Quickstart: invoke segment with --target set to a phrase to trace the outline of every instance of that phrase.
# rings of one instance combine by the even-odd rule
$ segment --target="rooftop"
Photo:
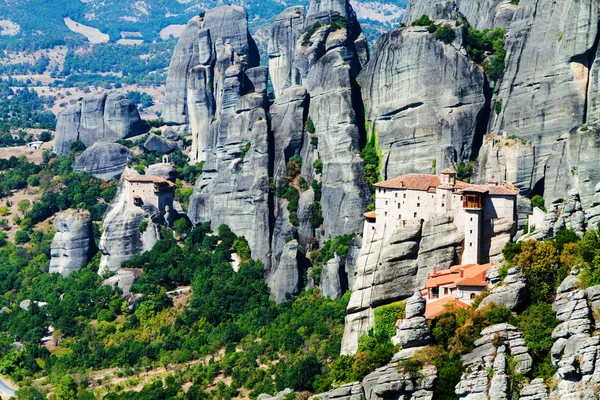
[[[423,174],[409,173],[396,178],[374,184],[375,187],[390,189],[401,189],[434,192],[438,187],[448,189],[453,187],[449,185],[442,185],[440,177],[434,174]],[[510,186],[505,183],[502,185],[497,185],[492,182],[487,185],[478,185],[456,180],[453,189],[468,192],[486,193],[491,196],[500,195],[518,195],[519,189],[513,186]],[[451,169],[445,169],[440,173],[456,173]]]
[[[429,302],[426,305],[425,317],[428,319],[433,319],[447,311],[457,308],[468,308],[468,304],[452,296],[445,296],[437,300]]]
[[[170,186],[176,186],[175,184],[161,177],[148,175],[136,175],[134,176],[129,176],[125,177],[126,180],[130,182],[144,183],[165,184],[169,185]]]
[[[371,211],[369,212],[365,212],[364,214],[365,218],[370,219],[376,219],[376,211]]]
[[[374,185],[377,187],[395,189],[407,189],[427,191],[431,188],[434,188],[440,185],[441,181],[437,175],[427,174],[419,174],[411,173],[389,180],[377,183]]]
[[[474,264],[451,267],[449,270],[433,271],[430,275],[426,282],[426,289],[449,285],[450,286],[475,286],[484,287],[488,285],[485,279],[487,272],[492,266],[493,264],[489,263],[484,265]]]

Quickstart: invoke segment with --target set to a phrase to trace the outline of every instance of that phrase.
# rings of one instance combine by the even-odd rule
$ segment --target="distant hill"
[[[13,50],[32,50],[51,47],[58,44],[74,44],[95,41],[76,31],[84,32],[96,30],[96,41],[101,42],[109,41],[113,43],[122,40],[142,40],[147,43],[168,39],[170,33],[177,37],[177,25],[185,24],[193,16],[206,10],[226,3],[220,0],[140,0],[136,1],[104,0],[6,0],[0,3],[0,46]],[[378,31],[397,25],[401,20],[407,0],[385,0],[381,1],[362,1],[353,3],[360,21],[370,39],[375,39]],[[257,32],[256,39],[260,43],[266,40],[265,22],[270,21],[285,8],[292,5],[307,4],[306,0],[255,0],[241,1],[237,0],[230,3],[244,5],[248,11],[251,30]],[[71,30],[65,22],[65,18],[71,24]]]

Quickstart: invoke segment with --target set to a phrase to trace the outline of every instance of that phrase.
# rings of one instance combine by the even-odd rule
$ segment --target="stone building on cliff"
[[[389,233],[416,223],[422,223],[439,215],[451,214],[457,227],[464,232],[464,241],[461,264],[466,265],[482,263],[482,250],[481,241],[484,224],[493,225],[495,220],[501,219],[516,221],[516,200],[519,190],[513,186],[493,180],[486,185],[469,184],[456,179],[456,170],[444,169],[439,176],[434,174],[409,174],[376,184],[375,212],[365,213],[365,232],[375,231],[375,235],[385,236]]]
[[[135,176],[129,176],[125,177],[125,188],[129,200],[136,206],[150,205],[154,206],[158,210],[160,218],[165,219],[168,226],[171,222],[173,207],[174,193],[176,185],[170,181],[160,177],[143,175],[137,175]]]

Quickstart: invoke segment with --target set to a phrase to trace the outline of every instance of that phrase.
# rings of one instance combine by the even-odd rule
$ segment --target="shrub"
[[[316,174],[321,175],[323,170],[323,163],[321,159],[319,157],[313,164],[314,169]]]
[[[139,228],[139,232],[143,233],[147,230],[148,226],[148,222],[147,220],[143,220],[140,224]]]
[[[18,244],[24,244],[30,241],[30,238],[27,232],[25,231],[17,231],[15,235],[15,243]]]
[[[374,309],[374,334],[378,341],[383,342],[391,339],[396,333],[396,322],[400,319],[404,318],[405,314],[405,308],[406,302],[402,301],[387,305],[381,306]]]
[[[311,118],[309,117],[308,117],[305,124],[305,128],[308,133],[313,134],[315,133],[315,127],[313,122]]]
[[[449,44],[453,42],[456,36],[456,35],[452,27],[448,24],[443,24],[445,25],[438,26],[436,29],[436,33],[435,35],[436,39],[441,41],[444,43]]]
[[[433,24],[434,22],[427,16],[429,15],[422,15],[422,16],[416,19],[411,25],[412,26],[429,26]]]
[[[494,106],[494,110],[497,115],[498,115],[501,113],[502,109],[502,103],[503,105],[502,99],[497,99],[495,102]]]
[[[540,209],[545,212],[547,211],[545,205],[545,200],[542,196],[538,195],[534,195],[531,200],[531,203],[533,207],[536,207]]]

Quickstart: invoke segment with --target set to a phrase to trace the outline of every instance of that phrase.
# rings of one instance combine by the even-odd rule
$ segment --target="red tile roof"
[[[433,288],[446,285],[463,286],[487,286],[485,279],[488,270],[493,264],[489,263],[483,265],[475,264],[454,266],[447,270],[437,271],[434,277],[432,272],[430,278],[426,280],[426,288]],[[463,271],[463,278],[460,277],[461,268]]]
[[[445,188],[447,189],[453,187],[449,185],[441,185],[441,180],[439,176],[431,174],[421,174],[412,173],[374,184],[377,187],[391,189],[402,189],[435,192],[437,187]],[[513,186],[504,185],[500,186],[494,185],[476,185],[460,181],[456,181],[453,188],[460,190],[481,193],[486,193],[489,195],[515,195],[519,193],[519,189]],[[455,171],[450,169],[446,169],[441,173],[450,173]]]
[[[389,180],[381,182],[375,184],[375,187],[395,189],[409,189],[414,190],[427,191],[431,188],[437,187],[441,181],[437,175],[425,174],[419,174],[411,173]]]
[[[441,173],[446,174],[456,174],[457,172],[457,171],[451,168],[447,168],[443,170],[442,169]]]
[[[453,296],[449,295],[450,296],[445,296],[437,300],[429,302],[426,305],[425,317],[428,319],[433,319],[447,311],[457,308],[468,308],[468,304],[458,299]]]
[[[372,211],[364,213],[365,218],[370,219],[376,219],[376,213],[375,211]]]

